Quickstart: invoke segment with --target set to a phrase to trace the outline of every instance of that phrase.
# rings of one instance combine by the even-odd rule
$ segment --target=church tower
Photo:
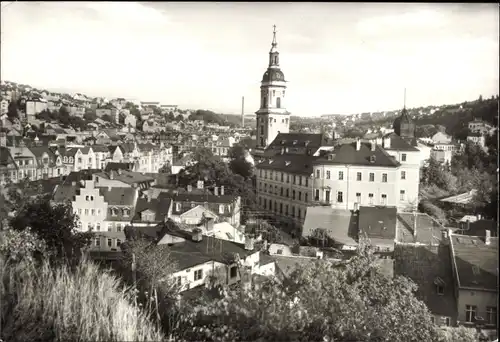
[[[256,113],[257,145],[257,149],[265,149],[276,137],[280,133],[289,133],[289,124],[290,114],[285,107],[285,99],[286,83],[284,75],[279,66],[279,53],[277,49],[276,30],[276,26],[274,25],[272,45],[269,55],[269,64],[267,69],[263,76],[261,83],[260,108]]]
[[[406,90],[405,88],[404,99],[404,106],[400,116],[396,118],[393,124],[393,128],[395,133],[402,138],[406,140],[413,140],[415,137],[415,124],[411,118],[411,117],[406,109]]]

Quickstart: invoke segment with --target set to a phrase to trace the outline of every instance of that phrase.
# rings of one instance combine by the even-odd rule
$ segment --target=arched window
[[[278,56],[274,56],[274,64],[278,64]]]
[[[99,221],[96,225],[96,230],[99,231],[100,231],[100,223]]]
[[[277,108],[281,108],[281,99],[282,98],[278,97],[277,96],[276,101]]]
[[[263,100],[262,103],[263,103],[263,107],[267,107],[267,96],[264,96],[262,100]]]

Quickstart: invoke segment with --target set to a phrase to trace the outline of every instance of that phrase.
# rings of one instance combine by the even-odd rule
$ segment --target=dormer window
[[[285,166],[289,166],[291,163],[291,161],[285,161]]]
[[[220,204],[222,205],[219,205],[219,213],[222,214],[224,213],[224,205]]]
[[[308,146],[310,142],[311,141],[305,141],[305,146]]]
[[[444,295],[445,283],[440,277],[436,277],[434,281],[434,285],[436,286],[436,291],[438,295]]]
[[[370,163],[375,163],[376,159],[376,156],[372,155],[371,157],[370,155]]]
[[[65,163],[68,162],[68,158],[66,157],[63,158],[63,159]]]
[[[295,145],[299,142],[296,140],[295,140],[293,141],[293,145]]]
[[[181,211],[181,203],[176,203],[176,211]]]

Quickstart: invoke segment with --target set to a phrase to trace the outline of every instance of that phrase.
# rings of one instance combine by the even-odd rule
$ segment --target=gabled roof
[[[457,274],[459,287],[484,289],[494,291],[498,291],[498,286],[497,282],[498,274],[498,238],[491,238],[491,245],[486,245],[483,239],[476,237],[452,234],[450,239],[452,248],[454,265]]]
[[[137,191],[135,188],[115,187],[111,188],[103,187],[98,188],[100,193],[104,198],[108,205],[129,206],[135,206],[135,199],[137,195]]]
[[[442,239],[442,231],[444,228],[439,222],[427,214],[418,212],[414,214],[410,213],[401,212],[397,214],[397,222],[396,226],[397,232],[397,242],[400,243],[435,245],[439,244]],[[416,221],[416,235],[414,234],[415,226]]]
[[[205,203],[230,204],[237,200],[238,196],[234,195],[218,195],[218,196],[210,194],[206,194],[192,193],[188,192],[186,193],[173,194],[171,193],[165,193],[166,196],[170,197],[173,201],[178,202],[186,202]]]
[[[163,194],[161,194],[156,198],[151,198],[150,200],[147,198],[138,198],[137,200],[135,212],[136,213],[132,221],[133,222],[142,222],[141,214],[143,211],[148,210],[155,212],[155,222],[160,222],[164,221],[165,217],[168,217],[169,210],[171,205],[171,199]]]
[[[272,149],[275,147],[303,147],[312,148],[312,149],[331,144],[330,139],[326,136],[322,134],[298,133],[279,133],[273,141],[268,147],[268,149]]]
[[[390,138],[390,147],[384,149],[389,150],[405,151],[410,152],[418,152],[419,150],[415,147],[417,144],[417,140],[414,138],[409,141],[404,139],[393,132],[392,132],[385,135],[384,138]]]
[[[396,234],[396,215],[397,211],[396,207],[369,207],[361,206],[359,210],[359,235],[367,238],[384,239],[394,241]]]
[[[442,244],[438,246],[434,246],[396,245],[394,253],[394,276],[400,275],[408,277],[414,281],[418,286],[416,297],[423,300],[433,314],[452,318],[457,316],[456,303],[454,292],[454,282],[452,270],[452,261],[450,255],[449,247]],[[437,289],[437,285],[443,286],[444,290],[442,295],[438,294]]]
[[[303,155],[283,154],[285,155],[277,155],[270,158],[256,165],[256,167],[259,169],[280,171],[282,172],[298,174],[309,176],[313,173],[313,165],[316,159],[317,158],[313,156]]]
[[[314,236],[316,229],[323,229],[329,238],[340,244],[349,245],[357,245],[355,238],[357,238],[358,225],[357,216],[354,216],[352,212],[348,210],[333,209],[329,206],[316,206],[314,207],[308,207],[306,211],[306,215],[302,231],[302,236],[305,237]]]
[[[122,162],[124,163],[114,162],[109,162],[106,166],[104,170],[106,172],[108,172],[112,170],[116,171],[121,170],[132,170],[134,165],[134,163],[130,163]]]
[[[315,164],[341,164],[356,165],[373,166],[396,167],[400,165],[398,161],[387,153],[381,146],[377,145],[374,152],[371,149],[371,144],[360,142],[360,149],[356,151],[356,142],[352,143],[344,144],[335,147],[333,151],[329,152],[325,155],[318,158]]]

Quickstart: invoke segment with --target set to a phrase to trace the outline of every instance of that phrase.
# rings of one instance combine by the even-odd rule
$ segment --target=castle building
[[[289,114],[284,107],[284,94],[286,87],[284,76],[279,67],[279,59],[276,40],[276,30],[274,33],[268,69],[264,75],[261,87],[261,107],[257,113],[257,147],[263,151],[257,156],[256,172],[258,205],[262,210],[303,223],[308,207],[320,205],[329,206],[333,209],[357,211],[360,206],[377,206],[394,207],[400,210],[415,210],[418,204],[419,172],[420,163],[419,156],[420,151],[414,145],[415,126],[405,108],[394,123],[395,133],[388,134],[382,138],[367,141],[331,139],[325,134],[310,134],[289,132]]]
[[[280,68],[279,53],[277,47],[276,30],[276,26],[274,26],[272,45],[269,55],[269,62],[268,67],[262,78],[261,84],[260,109],[256,112],[257,140],[257,149],[262,151],[271,144],[279,133],[289,133],[290,118],[290,114],[286,109],[285,103],[287,83],[284,74]]]

